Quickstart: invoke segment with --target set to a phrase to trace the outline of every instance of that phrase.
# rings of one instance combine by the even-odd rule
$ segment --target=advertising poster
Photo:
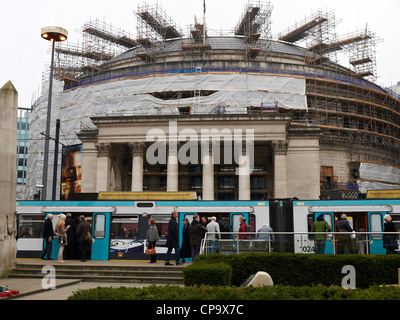
[[[82,144],[72,146],[64,147],[63,146],[62,155],[61,180],[61,191],[60,200],[64,201],[68,200],[71,194],[77,193],[81,193],[81,186],[82,174],[81,170],[82,162]]]

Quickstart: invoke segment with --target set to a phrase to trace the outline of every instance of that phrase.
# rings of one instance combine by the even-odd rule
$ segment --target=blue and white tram
[[[293,201],[293,223],[295,227],[294,231],[300,233],[310,233],[312,225],[319,215],[323,214],[325,219],[332,228],[333,232],[338,232],[336,225],[342,214],[346,214],[350,224],[355,232],[368,232],[372,234],[361,236],[362,241],[354,241],[354,245],[355,253],[360,252],[359,246],[365,246],[361,252],[366,252],[373,254],[385,254],[385,250],[383,246],[382,234],[384,229],[384,215],[389,214],[392,218],[398,233],[400,230],[400,200],[330,200],[322,201]],[[308,236],[295,235],[295,253],[315,253],[314,241]],[[325,254],[335,254],[337,251],[337,242],[332,234],[327,240],[325,250]]]
[[[238,202],[232,201],[144,201],[19,201],[17,205],[18,223],[17,258],[39,258],[45,242],[39,233],[44,220],[49,213],[53,215],[53,228],[58,220],[58,215],[71,213],[73,219],[78,221],[79,216],[84,215],[92,228],[92,242],[88,250],[90,260],[138,260],[145,259],[146,237],[149,219],[154,218],[161,238],[157,243],[157,252],[161,254],[166,252],[166,233],[171,212],[175,210],[179,213],[179,231],[182,235],[183,219],[188,218],[190,223],[194,215],[198,215],[207,217],[218,216],[229,221],[235,233],[239,230],[239,217],[243,215],[253,231],[257,231],[264,223],[269,224],[269,202],[242,201]],[[52,259],[57,259],[58,249],[57,239],[53,239]]]
[[[336,224],[342,214],[346,214],[351,225],[356,232],[370,232],[365,241],[365,253],[376,254],[385,254],[382,238],[384,215],[391,214],[397,230],[400,233],[400,200],[335,200],[305,201],[295,200],[255,201],[174,201],[70,201],[66,202],[54,201],[21,201],[17,203],[18,224],[17,258],[38,258],[44,246],[40,231],[44,219],[49,213],[53,214],[53,227],[58,220],[58,215],[62,213],[70,213],[77,222],[80,215],[84,215],[92,227],[93,240],[88,250],[89,254],[88,258],[94,260],[145,260],[146,236],[149,218],[155,219],[160,236],[156,250],[160,254],[166,253],[166,233],[171,212],[175,210],[179,213],[179,234],[182,235],[183,219],[187,217],[190,223],[195,215],[210,217],[215,216],[227,220],[232,227],[232,232],[239,232],[239,217],[243,215],[251,228],[251,232],[256,232],[265,224],[271,226],[276,234],[273,252],[315,253],[314,242],[310,235],[312,225],[319,215],[323,214],[333,231],[337,233]],[[337,254],[337,242],[334,234],[327,238],[325,254]],[[58,252],[57,240],[53,239],[52,259],[56,259]],[[359,252],[360,242],[354,241],[355,253]]]

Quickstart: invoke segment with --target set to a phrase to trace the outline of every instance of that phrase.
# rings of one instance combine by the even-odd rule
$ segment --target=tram
[[[76,222],[82,214],[92,227],[92,242],[88,247],[88,260],[140,260],[147,259],[145,255],[148,220],[151,218],[155,219],[160,237],[156,249],[160,260],[166,251],[166,234],[172,211],[178,211],[179,234],[182,235],[183,219],[188,218],[190,223],[195,215],[209,217],[214,216],[228,221],[232,228],[232,232],[239,232],[239,217],[244,216],[252,232],[256,232],[265,224],[270,225],[277,235],[274,245],[274,252],[315,253],[314,241],[308,234],[313,223],[320,214],[324,215],[326,221],[332,226],[333,232],[336,232],[336,223],[342,214],[346,214],[351,225],[356,232],[372,232],[366,237],[367,254],[384,254],[382,239],[384,215],[391,214],[397,228],[400,232],[400,200],[353,200],[311,201],[289,200],[259,201],[197,201],[195,194],[188,197],[176,197],[172,200],[154,200],[157,196],[152,196],[152,200],[127,200],[121,197],[105,197],[100,194],[93,200],[51,201],[17,201],[18,227],[17,258],[39,258],[45,243],[39,231],[47,214],[53,214],[53,227],[58,222],[58,215],[70,213]],[[333,235],[327,239],[326,254],[336,253],[336,243]],[[56,260],[58,252],[57,238],[53,242],[52,258]],[[278,235],[285,232],[285,236]]]
[[[221,201],[173,200],[158,201],[154,200],[96,200],[94,201],[21,201],[17,202],[18,225],[17,258],[39,258],[45,243],[40,234],[41,227],[45,218],[49,213],[53,215],[52,223],[54,228],[58,220],[58,215],[70,213],[73,219],[77,222],[80,216],[84,215],[87,221],[92,226],[92,242],[87,249],[89,260],[140,260],[147,259],[145,255],[148,222],[150,218],[155,219],[160,237],[156,247],[157,254],[163,254],[167,253],[166,240],[166,234],[172,211],[178,211],[179,234],[182,234],[183,224],[183,219],[187,218],[190,223],[195,215],[210,217],[215,216],[228,221],[232,227],[232,231],[239,232],[239,217],[244,216],[252,230],[257,230],[264,224],[269,224],[269,211],[268,202],[248,201]],[[57,259],[58,247],[57,239],[53,239],[52,259]]]

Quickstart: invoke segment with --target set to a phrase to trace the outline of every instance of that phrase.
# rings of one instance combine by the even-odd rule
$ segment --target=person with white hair
[[[208,233],[209,232],[213,234],[208,235],[207,239],[209,240],[209,244],[211,244],[212,248],[211,253],[216,253],[218,248],[218,242],[220,230],[219,224],[215,221],[217,220],[215,216],[213,216],[210,223],[208,223],[206,228]]]
[[[66,217],[63,213],[58,216],[59,219],[56,224],[56,232],[58,235],[58,243],[60,248],[59,251],[58,258],[58,262],[64,263],[63,258],[64,247],[68,244],[67,239],[67,235],[66,233],[70,226],[65,227],[65,223]]]

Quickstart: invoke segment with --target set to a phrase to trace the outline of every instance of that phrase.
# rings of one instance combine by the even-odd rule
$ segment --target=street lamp
[[[67,40],[68,34],[67,30],[60,27],[51,26],[49,27],[45,27],[41,29],[41,35],[43,39],[47,40],[52,42],[52,49],[51,66],[49,86],[48,104],[47,113],[46,129],[45,144],[45,149],[43,170],[42,185],[43,185],[42,196],[42,200],[46,200],[47,192],[47,177],[48,171],[49,149],[50,126],[51,116],[52,90],[53,82],[53,68],[54,60],[55,42],[61,42]]]

